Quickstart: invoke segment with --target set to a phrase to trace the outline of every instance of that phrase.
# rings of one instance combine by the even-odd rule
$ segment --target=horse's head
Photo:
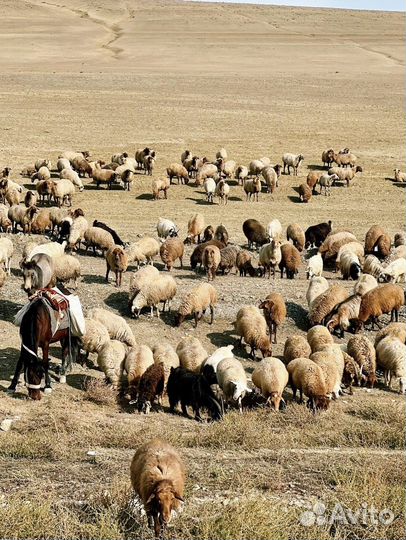
[[[30,399],[37,400],[41,400],[41,391],[40,391],[43,374],[43,366],[39,363],[30,362],[27,366],[25,372],[25,383],[28,390],[28,395]]]
[[[25,292],[30,296],[39,288],[38,269],[37,265],[32,261],[27,261],[22,263],[22,267],[23,275],[24,282],[22,287]]]

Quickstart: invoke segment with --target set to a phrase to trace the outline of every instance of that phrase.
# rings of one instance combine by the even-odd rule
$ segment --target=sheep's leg
[[[109,281],[108,277],[109,279],[110,268],[108,264],[107,263],[107,268],[106,272],[105,281],[107,282]]]
[[[272,333],[273,331],[274,339],[274,344],[277,344],[277,326],[275,322],[273,322],[271,328],[272,328],[271,335],[271,340],[272,338]]]
[[[197,311],[194,313],[195,327],[196,328],[198,324],[199,316],[198,312]]]
[[[208,306],[210,307],[210,324],[213,324],[214,318],[214,306],[212,305]]]
[[[296,401],[297,401],[296,397],[297,393],[297,387],[292,384],[294,383],[291,383],[292,391],[293,395],[293,399]]]
[[[116,287],[119,287],[120,286],[120,282],[119,273],[118,271],[115,271],[116,285]]]
[[[303,391],[301,387],[299,390],[300,398],[299,403],[303,403]]]

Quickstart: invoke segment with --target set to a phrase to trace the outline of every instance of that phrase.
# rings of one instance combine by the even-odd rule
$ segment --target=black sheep
[[[332,222],[328,220],[328,223],[321,223],[308,227],[305,233],[305,248],[307,249],[311,246],[319,247],[331,231],[333,229],[331,228]]]
[[[196,269],[198,264],[199,264],[201,268],[202,263],[202,255],[205,247],[209,245],[213,245],[217,246],[220,250],[226,247],[224,243],[214,239],[209,241],[202,243],[195,247],[194,251],[193,251],[190,259],[191,269]]]
[[[94,219],[93,225],[94,227],[98,227],[108,232],[112,235],[114,242],[117,245],[124,246],[125,244],[114,230],[112,229],[106,224],[102,222],[95,220]]]
[[[195,413],[195,420],[201,420],[200,411],[200,407],[205,407],[209,412],[213,420],[217,420],[221,418],[221,406],[203,375],[195,373],[181,367],[176,368],[171,368],[171,372],[167,384],[167,390],[170,407],[170,412],[174,413],[176,405],[180,402],[183,414],[188,417],[187,406],[192,406]]]
[[[270,242],[270,238],[262,224],[258,221],[254,219],[249,219],[243,222],[243,231],[248,241],[248,247],[252,248],[254,244],[258,247]]]
[[[147,414],[149,411],[156,397],[158,397],[158,402],[159,402],[164,390],[164,383],[165,379],[164,370],[164,364],[162,363],[150,365],[140,379],[138,390],[138,411]]]

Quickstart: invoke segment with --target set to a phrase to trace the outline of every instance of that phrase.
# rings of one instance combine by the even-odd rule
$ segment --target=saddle
[[[52,334],[54,335],[58,330],[68,328],[70,319],[69,312],[69,302],[67,298],[55,290],[46,288],[37,290],[29,299],[30,302],[37,300],[42,300],[48,309],[51,321]]]

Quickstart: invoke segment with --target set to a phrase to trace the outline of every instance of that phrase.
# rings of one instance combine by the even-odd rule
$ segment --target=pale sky
[[[242,3],[297,6],[316,7],[342,8],[349,9],[372,10],[395,11],[405,11],[406,7],[406,0],[279,0],[203,0],[201,1],[215,2],[220,1],[230,3]]]

